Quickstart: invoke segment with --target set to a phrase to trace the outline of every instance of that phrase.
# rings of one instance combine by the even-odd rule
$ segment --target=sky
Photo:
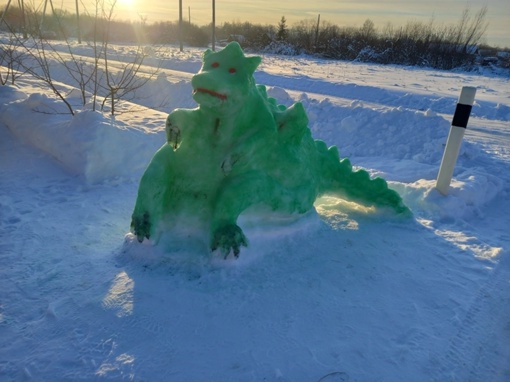
[[[233,0],[216,0],[216,23],[220,25],[224,22],[237,21],[276,25],[282,16],[286,17],[289,25],[305,19],[316,19],[320,13],[322,19],[340,26],[361,26],[367,18],[371,19],[377,28],[383,28],[389,21],[395,26],[403,25],[410,21],[428,22],[433,18],[436,24],[456,24],[465,8],[469,7],[473,15],[484,6],[488,7],[487,19],[489,26],[486,34],[487,42],[495,46],[510,47],[510,0],[504,0],[395,0],[386,1],[334,0],[324,0],[313,2],[306,0],[294,0],[290,1],[258,0],[245,1]],[[179,1],[133,0],[117,0],[117,17],[123,19],[138,20],[142,14],[150,22],[165,20],[178,20]],[[184,20],[190,19],[194,24],[203,25],[210,23],[212,16],[212,0],[182,0]],[[62,3],[65,8],[74,9],[75,0],[52,0],[55,7]],[[84,7],[92,9],[95,0],[80,0]],[[44,0],[34,0],[36,4]]]

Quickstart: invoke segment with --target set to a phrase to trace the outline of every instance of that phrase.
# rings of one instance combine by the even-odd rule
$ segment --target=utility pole
[[[22,24],[23,38],[26,39],[28,38],[27,34],[26,19],[24,4],[24,0],[18,0],[19,3],[21,7],[22,15]]]
[[[315,45],[315,49],[317,52],[318,42],[319,34],[320,18],[320,14],[318,14],[318,19],[316,28]]]
[[[22,14],[22,18],[21,23],[22,21],[22,26],[23,38],[27,40],[26,21],[25,12],[23,0],[18,0],[18,4],[20,7]],[[2,16],[0,20],[0,27],[4,21],[6,15],[8,11],[9,7],[11,3],[11,0],[8,0],[8,1],[4,10],[2,14]],[[9,29],[10,29],[10,26],[5,22]]]
[[[42,36],[42,31],[47,5],[49,1],[52,10],[52,14],[55,15],[55,12],[52,0],[45,0],[43,10],[39,27],[39,33],[41,38]]]
[[[215,0],[212,0],[212,50],[215,51],[215,38],[216,40],[215,33]]]
[[[179,36],[180,48],[180,52],[183,52],[183,37],[182,18],[182,0],[179,0]]]
[[[7,13],[11,3],[11,0],[8,0],[8,1],[5,8],[3,14],[2,12],[2,17],[0,19],[0,27],[3,22],[5,17],[5,16]],[[7,21],[6,24],[7,26]]]
[[[188,8],[188,15],[189,23],[191,26],[191,16],[190,5]]]
[[[48,0],[45,0],[42,14],[41,19],[39,26],[39,34],[41,34],[43,24],[46,11]]]
[[[78,43],[81,44],[81,33],[80,24],[79,9],[78,0],[75,1],[76,7],[77,25],[77,33]]]

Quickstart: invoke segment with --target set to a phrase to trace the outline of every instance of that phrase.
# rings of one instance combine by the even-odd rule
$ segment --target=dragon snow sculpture
[[[397,193],[389,188],[382,178],[371,179],[365,170],[354,171],[348,159],[340,160],[336,146],[328,148],[323,141],[313,139],[308,126],[308,119],[301,102],[286,108],[267,96],[264,86],[255,84],[253,73],[261,61],[261,57],[246,57],[238,44],[233,42],[217,53],[208,50],[204,53],[202,69],[192,79],[193,97],[199,106],[195,109],[178,109],[169,114],[166,123],[166,143],[157,151],[141,179],[131,224],[132,231],[141,243],[146,237],[157,240],[161,233],[179,224],[199,224],[209,231],[210,249],[220,249],[226,257],[232,251],[237,258],[241,247],[249,244],[237,221],[241,213],[251,206],[263,204],[275,211],[302,214],[312,209],[315,199],[322,194],[334,194],[365,204],[391,208],[400,214],[409,211]]]

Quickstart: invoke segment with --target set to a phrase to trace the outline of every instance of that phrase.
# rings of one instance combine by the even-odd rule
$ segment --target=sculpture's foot
[[[241,228],[235,224],[228,224],[216,230],[213,235],[211,247],[212,250],[220,249],[226,258],[230,254],[231,250],[236,258],[239,256],[241,246],[247,247],[248,243],[247,239],[243,232]]]
[[[133,233],[137,236],[137,240],[141,243],[145,238],[150,239],[150,233],[151,225],[150,221],[149,214],[150,213],[146,212],[140,216],[134,216],[133,214],[131,225],[131,229]]]

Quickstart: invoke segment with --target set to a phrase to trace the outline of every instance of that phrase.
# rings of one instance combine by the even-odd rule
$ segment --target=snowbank
[[[124,123],[117,118],[109,117],[99,112],[89,111],[78,111],[74,117],[69,114],[59,114],[65,112],[61,102],[40,93],[33,93],[27,96],[18,90],[8,87],[5,91],[9,94],[9,98],[19,100],[9,103],[0,114],[0,118],[19,139],[47,153],[58,161],[68,170],[83,177],[87,183],[91,184],[118,178],[139,178],[155,152],[164,142],[164,119],[161,123],[163,127],[158,129],[152,129]]]
[[[502,182],[498,177],[486,174],[484,169],[464,169],[479,157],[484,155],[480,147],[466,141],[462,145],[454,181],[449,197],[436,196],[435,180],[449,130],[450,124],[445,118],[430,110],[422,111],[410,110],[402,107],[376,108],[357,100],[345,105],[338,104],[328,98],[320,99],[310,98],[303,92],[296,100],[302,102],[308,114],[313,136],[339,148],[341,157],[350,157],[353,165],[365,167],[375,175],[386,177],[390,181],[390,186],[396,189],[403,195],[405,203],[413,210],[446,218],[456,218],[480,214],[483,206],[494,198],[502,188]],[[2,101],[8,105],[0,114],[0,118],[18,138],[49,154],[71,172],[84,178],[87,183],[92,184],[115,179],[138,179],[156,151],[165,142],[164,127],[165,113],[160,113],[151,118],[114,118],[98,112],[80,110],[73,118],[67,113],[61,102],[38,92],[26,94],[14,87],[2,88]],[[170,82],[166,75],[161,75],[150,83],[140,95],[142,100],[149,96],[151,91],[161,97],[165,96],[172,106],[193,105],[186,81]],[[280,103],[289,105],[296,101],[282,87],[268,87],[268,94]]]

